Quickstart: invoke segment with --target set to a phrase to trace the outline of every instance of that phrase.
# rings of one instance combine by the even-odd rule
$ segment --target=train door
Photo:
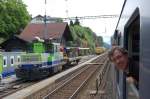
[[[124,29],[124,46],[128,51],[129,58],[130,56],[133,60],[134,61],[138,64],[139,64],[139,60],[140,48],[139,50],[140,46],[140,20],[139,11],[137,8],[131,17],[128,21]],[[127,95],[127,99],[131,99],[131,97],[134,97],[134,99],[138,99],[139,98],[138,91],[138,84],[136,87],[135,85],[130,83],[126,83],[126,77],[124,77],[124,94],[125,98]],[[139,72],[138,69],[136,72],[138,72],[138,73],[137,73],[139,77]],[[132,69],[136,70],[135,68]],[[131,94],[132,92],[132,96]]]
[[[55,73],[62,70],[62,64],[63,54],[64,53],[60,52],[60,44],[58,43],[53,43],[54,49],[54,51],[53,55],[54,55],[52,63],[54,70],[53,68],[54,72]]]
[[[52,65],[53,71],[55,74],[58,70],[58,65],[57,67],[58,62],[57,59],[58,61],[57,55],[58,57],[57,53],[58,55],[58,48],[57,43],[53,43],[53,50],[54,50],[52,54],[53,54],[52,61]]]

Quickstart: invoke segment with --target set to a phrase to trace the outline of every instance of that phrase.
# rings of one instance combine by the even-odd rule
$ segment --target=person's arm
[[[126,79],[126,81],[130,84],[134,84],[138,90],[138,81],[131,76],[128,76]]]
[[[130,83],[134,83],[132,84],[136,85],[137,89],[138,88],[139,76],[139,63],[135,61],[134,62],[131,58],[130,61],[127,75],[128,77],[127,76],[127,81]]]

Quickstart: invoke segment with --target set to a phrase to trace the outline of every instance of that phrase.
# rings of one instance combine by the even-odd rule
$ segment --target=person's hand
[[[135,81],[133,77],[127,77],[127,79],[126,79],[128,83],[134,83]]]

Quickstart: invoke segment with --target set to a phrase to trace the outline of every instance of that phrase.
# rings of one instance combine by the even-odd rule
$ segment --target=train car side
[[[79,60],[80,62],[81,57],[79,55],[79,51],[78,47],[65,47],[64,52],[64,60],[66,61],[66,65],[65,63],[64,67],[70,67],[70,65],[73,65],[78,64]]]
[[[66,47],[65,50],[64,54],[64,58],[66,61],[66,65],[74,65],[78,64],[78,63],[82,57],[90,54],[90,48],[76,47]]]
[[[86,48],[80,47],[78,48],[79,50],[78,49],[79,56],[85,56],[91,54],[90,48]]]
[[[20,55],[24,53],[25,52],[1,52],[0,59],[0,74],[2,79],[12,75],[15,75],[15,70],[16,66],[20,63]]]
[[[127,49],[129,54],[129,57],[131,57],[136,61],[138,62],[140,66],[139,77],[139,90],[135,91],[137,97],[138,95],[140,99],[149,99],[150,95],[149,93],[150,89],[150,82],[149,75],[150,77],[150,72],[147,72],[150,70],[149,61],[150,56],[149,53],[150,47],[148,42],[150,41],[150,33],[149,35],[150,27],[149,29],[150,23],[150,15],[149,11],[150,7],[149,5],[150,1],[148,0],[125,0],[120,16],[118,23],[116,27],[116,30],[113,37],[114,37],[113,44],[114,45],[119,45]],[[126,82],[126,77],[124,73],[120,71],[116,71],[117,75],[117,89],[119,90],[115,91],[118,93],[117,96],[118,99],[126,99],[129,97],[127,96],[128,92]]]

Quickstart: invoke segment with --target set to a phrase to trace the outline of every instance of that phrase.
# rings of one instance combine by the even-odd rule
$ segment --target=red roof
[[[35,39],[36,35],[37,36],[43,39],[45,34],[44,31],[45,33],[45,24],[40,23],[36,24],[38,23],[34,24],[36,23],[30,23],[32,24],[28,24],[27,26],[19,36],[19,38],[20,38],[26,41],[30,42]],[[53,39],[57,39],[61,38],[66,28],[67,24],[68,23],[63,22],[65,23],[47,23],[47,27],[46,31],[47,29],[46,39],[53,38]]]

